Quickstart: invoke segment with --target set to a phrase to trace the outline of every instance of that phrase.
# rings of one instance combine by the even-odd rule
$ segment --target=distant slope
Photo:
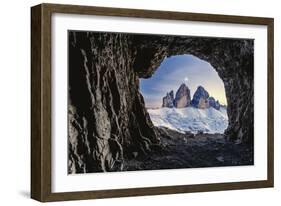
[[[155,126],[164,127],[175,130],[180,132],[189,131],[193,133],[197,133],[200,131],[211,134],[218,133],[224,133],[224,131],[228,125],[228,118],[226,108],[222,107],[219,111],[211,107],[206,109],[200,109],[192,107],[188,107],[184,108],[170,108],[148,109],[152,121]]]

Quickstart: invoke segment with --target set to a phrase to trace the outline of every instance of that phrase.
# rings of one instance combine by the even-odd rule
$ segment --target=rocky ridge
[[[218,100],[215,100],[215,98],[210,96],[203,86],[198,86],[196,91],[193,96],[192,100],[191,101],[190,90],[188,87],[185,83],[182,83],[178,89],[175,97],[174,99],[173,90],[168,93],[167,94],[163,99],[162,107],[166,107],[171,108],[175,107],[176,108],[183,108],[191,106],[196,107],[194,108],[204,109],[212,107],[216,109],[217,110],[219,110],[221,106]]]

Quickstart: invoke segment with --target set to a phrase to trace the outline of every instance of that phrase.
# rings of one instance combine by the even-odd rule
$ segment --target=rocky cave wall
[[[155,129],[145,108],[143,98],[139,91],[139,78],[149,78],[165,58],[174,55],[191,54],[210,63],[216,70],[224,83],[228,105],[229,126],[225,133],[227,138],[240,143],[253,141],[253,40],[184,37],[174,36],[148,35],[134,35],[118,33],[102,33],[69,31],[69,87],[68,120],[68,169],[69,173],[78,173],[112,171],[122,170],[124,158],[135,158],[149,153],[151,149],[161,145],[161,141]]]

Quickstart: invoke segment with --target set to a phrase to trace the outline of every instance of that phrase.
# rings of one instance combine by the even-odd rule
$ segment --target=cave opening
[[[69,31],[68,46],[69,83],[68,94],[68,168],[69,174],[115,171],[125,171],[165,169],[249,165],[253,165],[254,116],[254,41],[250,39],[241,39],[161,35],[76,31]],[[183,133],[165,129],[154,126],[145,106],[145,95],[139,90],[143,85],[142,81],[155,78],[157,73],[161,71],[158,67],[165,62],[174,58],[187,57],[182,54],[188,54],[212,65],[212,71],[217,73],[224,85],[227,102],[228,127],[223,134],[194,133]],[[179,81],[188,81],[193,78],[183,75]],[[188,101],[182,100],[173,105],[181,106]],[[210,91],[211,96],[216,96]],[[204,83],[199,82],[197,86]]]
[[[157,127],[162,127],[174,130],[181,133],[188,132],[195,134],[200,133],[223,134],[228,126],[227,101],[225,92],[224,83],[210,63],[206,61],[202,60],[195,56],[187,54],[175,55],[164,59],[151,77],[140,79],[140,91],[144,98],[145,106],[152,122]]]

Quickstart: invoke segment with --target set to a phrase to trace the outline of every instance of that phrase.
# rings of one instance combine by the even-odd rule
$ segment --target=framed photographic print
[[[273,187],[273,156],[274,152],[273,129],[273,19],[269,18],[143,10],[50,4],[41,4],[31,8],[31,71],[32,75],[31,90],[32,94],[31,103],[32,116],[31,141],[31,197],[42,202],[114,197],[243,189]]]

